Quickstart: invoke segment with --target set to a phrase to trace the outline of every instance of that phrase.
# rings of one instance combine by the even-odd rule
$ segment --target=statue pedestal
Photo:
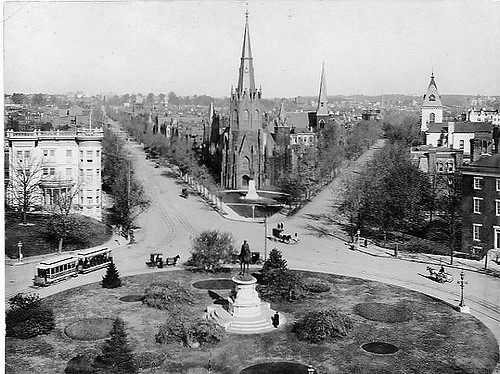
[[[212,318],[229,332],[239,334],[252,334],[269,332],[276,330],[272,323],[272,318],[275,312],[270,307],[270,303],[261,301],[255,288],[258,281],[253,276],[245,274],[246,275],[237,275],[232,278],[236,294],[234,302],[229,298],[229,307],[225,310],[219,305],[207,306],[207,315]],[[280,326],[285,324],[286,320],[284,315],[280,313]]]
[[[233,317],[241,317],[248,318],[257,316],[261,314],[261,305],[262,303],[255,288],[257,281],[253,276],[249,275],[242,276],[238,275],[232,278],[232,279],[235,284],[236,297],[233,304]]]

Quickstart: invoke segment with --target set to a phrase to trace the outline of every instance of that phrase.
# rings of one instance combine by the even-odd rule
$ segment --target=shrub
[[[118,272],[114,263],[115,262],[110,262],[107,268],[107,271],[105,275],[102,280],[102,287],[105,288],[117,288],[121,286],[121,280]]]
[[[288,270],[280,269],[272,269],[263,274],[262,280],[262,284],[257,287],[260,297],[266,300],[273,301],[291,301],[299,299],[303,296],[303,289],[299,277],[294,273]]]
[[[231,262],[235,254],[235,241],[231,233],[227,232],[220,232],[216,230],[208,230],[201,233],[193,239],[191,253],[191,258],[187,260],[187,265],[195,266],[207,270],[213,270],[220,266],[221,264]]]
[[[283,259],[282,254],[277,248],[274,248],[270,251],[268,259],[264,262],[261,272],[265,272],[275,269],[281,269],[286,270],[287,268],[287,263],[285,259]]]
[[[292,331],[295,332],[299,340],[304,340],[313,343],[318,343],[328,338],[339,338],[347,335],[348,331],[352,328],[352,322],[349,317],[331,309],[326,309],[309,313],[298,321],[293,326]]]
[[[47,334],[55,328],[55,317],[52,309],[44,305],[38,295],[26,295],[20,293],[9,299],[10,308],[6,313],[6,336],[24,339],[31,338],[43,334]]]
[[[145,290],[145,294],[142,302],[150,307],[154,307],[159,309],[166,310],[173,308],[177,308],[180,304],[191,304],[194,298],[192,293],[178,282],[174,281],[167,281],[162,283],[153,283]]]
[[[93,355],[86,353],[84,354],[79,354],[71,359],[67,364],[65,371],[64,369],[65,374],[93,374],[94,372],[92,367],[92,363],[94,359]]]
[[[311,277],[305,279],[302,283],[303,286],[307,291],[311,292],[316,293],[328,292],[330,289],[330,284],[322,279]]]
[[[165,360],[165,355],[161,353],[155,352],[151,352],[141,352],[135,357],[135,361],[137,368],[142,369],[154,369],[160,367]]]
[[[155,336],[156,342],[161,344],[177,342],[189,347],[194,348],[201,346],[216,344],[222,340],[225,332],[222,327],[212,320],[200,317],[193,320],[189,319],[183,312],[175,312],[169,314],[165,323],[161,325],[158,332]]]
[[[111,337],[105,341],[102,350],[102,354],[96,357],[93,364],[94,373],[119,374],[134,374],[138,372],[127,340],[127,335],[125,331],[124,323],[120,318],[116,318],[113,324],[113,328],[111,332]]]

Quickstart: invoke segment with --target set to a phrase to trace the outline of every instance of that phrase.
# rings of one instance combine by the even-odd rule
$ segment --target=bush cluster
[[[163,310],[167,310],[178,307],[180,305],[193,303],[194,297],[192,293],[178,282],[174,281],[167,281],[162,283],[152,283],[145,291],[144,297],[142,301],[143,304]]]
[[[302,284],[305,289],[310,292],[317,293],[328,292],[330,289],[330,284],[322,279],[313,277],[310,277],[303,280]]]
[[[224,329],[212,320],[200,317],[193,320],[186,317],[184,313],[179,312],[170,314],[165,323],[161,325],[158,332],[155,336],[156,342],[161,344],[172,343],[176,342],[192,348],[208,345],[214,345],[221,341],[224,335]]]
[[[186,263],[187,266],[192,266],[209,271],[215,271],[225,263],[233,263],[236,252],[235,245],[235,240],[230,232],[220,232],[216,230],[206,230],[194,238],[192,242],[191,256]]]
[[[28,339],[43,334],[49,334],[55,327],[55,317],[52,309],[44,305],[38,295],[26,295],[20,293],[9,299],[10,308],[6,313],[6,336],[24,339]]]
[[[256,286],[261,298],[270,301],[293,301],[299,299],[304,296],[304,290],[301,283],[300,278],[297,274],[291,271],[283,269],[273,269],[266,272],[262,275],[262,284]]]
[[[347,335],[353,324],[349,317],[331,309],[325,309],[311,312],[296,322],[293,326],[292,330],[297,336],[299,340],[303,340],[312,343],[318,343],[328,338],[339,338]]]

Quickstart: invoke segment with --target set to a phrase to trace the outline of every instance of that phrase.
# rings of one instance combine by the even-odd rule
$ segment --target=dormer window
[[[435,96],[436,95],[433,94],[429,95],[429,101],[435,101]]]

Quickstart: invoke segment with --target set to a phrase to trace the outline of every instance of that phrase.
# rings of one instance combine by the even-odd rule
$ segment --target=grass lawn
[[[15,213],[9,212],[5,214],[5,256],[11,258],[18,258],[18,252],[17,244],[20,240],[23,244],[22,251],[24,257],[52,253],[57,251],[57,242],[52,241],[47,238],[45,232],[49,216],[42,214],[28,214],[27,222],[30,224],[25,226],[21,224],[22,218],[20,213]],[[111,237],[112,233],[110,228],[104,224],[98,221],[81,215],[82,222],[89,228],[83,237],[78,240],[69,241],[64,244],[64,250],[68,251],[91,247],[100,245],[108,241]]]
[[[312,366],[320,373],[365,374],[377,373],[482,374],[491,373],[499,359],[498,346],[492,333],[472,315],[458,313],[448,304],[416,292],[381,283],[346,277],[301,271],[302,276],[320,278],[332,284],[328,292],[312,293],[302,300],[291,303],[273,303],[271,307],[286,315],[288,323],[273,332],[259,335],[239,335],[227,334],[221,343],[210,348],[190,349],[178,344],[160,345],[154,341],[158,328],[165,320],[165,311],[144,306],[141,302],[125,302],[118,299],[127,295],[140,295],[150,283],[174,278],[189,288],[197,297],[193,304],[185,307],[185,312],[193,316],[201,315],[207,305],[213,302],[207,291],[191,288],[192,282],[213,277],[207,274],[178,270],[123,278],[122,288],[104,289],[97,283],[69,290],[47,298],[46,302],[53,307],[56,315],[56,328],[51,334],[27,340],[6,338],[6,373],[61,373],[70,359],[80,353],[99,354],[103,340],[89,341],[73,340],[64,333],[66,327],[79,320],[93,318],[113,318],[118,315],[124,320],[129,341],[135,356],[139,358],[143,368],[141,373],[203,373],[210,357],[212,373],[237,374],[248,366],[269,362],[293,362]],[[353,319],[354,326],[346,338],[314,344],[299,341],[291,331],[292,323],[309,311],[323,308],[335,308]],[[400,348],[394,355],[382,355],[367,352],[360,347],[370,342],[385,342]],[[382,322],[376,306],[381,304],[395,306],[380,312],[404,310],[405,318],[390,318]],[[228,274],[219,274],[212,278],[228,278]],[[155,361],[156,368],[147,368],[149,362]],[[362,317],[356,310],[369,317]],[[224,297],[226,292],[218,291]]]

